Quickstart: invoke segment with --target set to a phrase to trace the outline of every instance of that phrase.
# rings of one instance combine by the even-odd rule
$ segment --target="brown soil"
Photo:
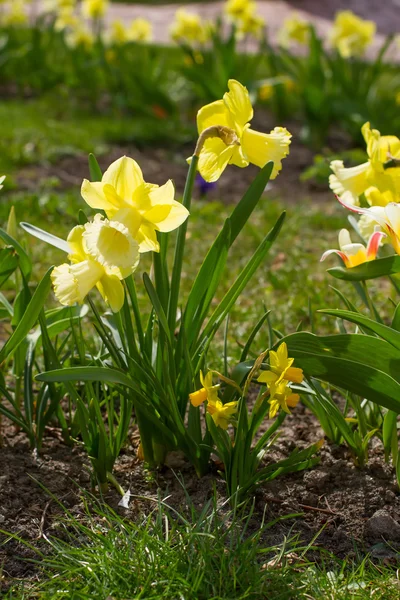
[[[383,542],[385,534],[368,532],[366,524],[377,510],[384,509],[396,522],[400,523],[400,498],[392,468],[384,463],[380,442],[372,442],[370,461],[363,471],[355,467],[345,448],[326,444],[320,452],[321,463],[312,470],[286,476],[264,485],[256,492],[256,508],[253,518],[253,528],[259,527],[265,507],[267,521],[298,512],[303,516],[281,521],[268,530],[266,542],[270,545],[280,544],[285,536],[298,534],[301,541],[309,543],[317,535],[314,544],[339,556],[356,558],[368,551],[378,560],[396,563],[395,544],[391,539],[390,547]],[[50,551],[44,536],[59,535],[58,522],[62,510],[50,493],[75,514],[83,516],[80,488],[90,490],[89,462],[79,447],[69,448],[62,443],[57,430],[49,430],[40,457],[33,456],[22,433],[16,434],[12,427],[6,427],[3,447],[0,452],[0,529],[20,536],[42,550]],[[190,466],[177,456],[171,458],[170,465],[150,480],[136,456],[137,431],[133,431],[128,445],[119,458],[115,473],[120,483],[134,495],[156,498],[159,491],[162,497],[168,496],[168,503],[183,511],[186,504],[185,495],[175,473],[180,474],[195,505],[201,507],[212,492],[213,482],[217,481],[217,489],[221,500],[225,500],[225,484],[217,474],[210,474],[199,481]],[[272,449],[268,460],[276,460],[286,456],[297,446],[303,447],[322,438],[322,433],[314,417],[300,404],[284,423],[281,436]],[[12,539],[0,547],[0,561],[3,565],[3,586],[8,585],[12,578],[35,579],[38,575],[38,567],[25,559],[35,558],[35,553],[16,540]],[[119,496],[113,489],[106,496],[107,502],[126,517],[134,519],[149,508],[147,502],[133,500],[128,510],[118,507]]]

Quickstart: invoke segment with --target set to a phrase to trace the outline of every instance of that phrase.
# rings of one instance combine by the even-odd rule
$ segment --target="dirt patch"
[[[253,519],[254,528],[259,527],[265,507],[267,521],[295,513],[302,513],[301,517],[281,521],[268,530],[266,543],[273,545],[282,542],[285,536],[298,534],[302,541],[309,542],[319,533],[314,544],[341,557],[357,557],[371,550],[373,558],[396,561],[394,549],[400,540],[396,537],[400,527],[400,496],[395,481],[393,469],[385,463],[380,443],[373,442],[369,464],[364,470],[356,469],[345,448],[326,444],[321,451],[321,463],[312,470],[286,476],[264,485],[256,492],[256,509]],[[78,447],[68,448],[62,442],[56,430],[51,430],[45,439],[42,453],[36,458],[30,451],[23,435],[7,427],[4,438],[4,445],[0,452],[0,528],[22,537],[43,551],[50,551],[44,536],[59,535],[57,523],[63,510],[38,482],[75,514],[83,514],[80,487],[90,491],[90,479],[87,459]],[[133,431],[128,444],[119,458],[115,473],[120,483],[134,495],[155,498],[159,492],[163,498],[169,496],[168,503],[178,509],[185,509],[186,497],[178,478],[182,479],[195,505],[200,508],[212,494],[213,482],[217,481],[217,489],[222,505],[226,498],[224,483],[215,471],[199,481],[191,467],[177,456],[172,462],[173,469],[167,467],[150,479],[135,455],[138,439],[137,431]],[[277,460],[286,456],[296,447],[303,447],[323,437],[316,419],[300,404],[284,423],[281,436],[272,449],[268,460]],[[37,567],[25,559],[35,558],[35,554],[15,539],[0,547],[0,561],[3,565],[3,586],[13,578],[35,579],[38,575]],[[149,511],[149,502],[133,500],[128,511],[118,507],[119,496],[113,489],[105,496],[108,503],[128,518],[135,519],[139,513]],[[386,528],[381,526],[379,518],[383,519]],[[384,543],[386,538],[390,543],[390,547]]]

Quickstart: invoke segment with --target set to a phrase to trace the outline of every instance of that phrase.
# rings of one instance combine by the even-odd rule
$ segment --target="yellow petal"
[[[80,226],[78,225],[71,230],[68,236],[67,241],[71,249],[71,251],[67,258],[73,262],[79,262],[86,259],[86,255],[83,248],[83,237],[84,226]]]
[[[199,157],[198,170],[205,181],[210,182],[214,182],[218,180],[229,163],[234,152],[234,146],[226,146],[222,140],[218,138],[209,138],[205,143]]]
[[[155,207],[144,216],[145,220],[153,223],[157,230],[163,232],[169,232],[178,228],[189,216],[189,211],[180,203],[176,201],[172,201],[169,205],[163,205]]]
[[[104,275],[104,269],[100,264],[92,260],[85,260],[71,265],[66,264],[66,263],[54,268],[52,272],[51,277],[56,297],[60,303],[67,306],[71,306],[76,303],[82,303],[85,297]]]
[[[357,205],[359,204],[359,196],[364,193],[367,188],[370,187],[367,177],[370,167],[369,161],[355,167],[345,168],[342,161],[336,160],[331,162],[330,167],[334,174],[329,176],[329,183],[330,187],[335,194],[349,203]],[[346,192],[346,198],[343,197]]]
[[[157,238],[155,227],[150,224],[144,223],[143,222],[136,236],[136,239],[139,244],[139,252],[142,253],[150,251],[159,252],[160,248]]]
[[[289,367],[286,371],[284,377],[285,379],[294,383],[300,383],[304,380],[303,370],[300,368],[293,367]]]
[[[191,403],[194,407],[197,407],[204,403],[207,398],[207,392],[205,388],[202,388],[188,395]]]
[[[276,382],[279,376],[273,372],[271,371],[262,371],[259,376],[257,380],[258,382],[263,383],[270,384]]]
[[[205,129],[211,126],[221,125],[230,128],[234,128],[234,123],[228,109],[223,100],[219,100],[206,105],[199,110],[197,114],[197,121],[198,133],[201,133]]]
[[[232,147],[234,148],[232,156],[230,160],[230,164],[232,164],[238,167],[243,168],[247,167],[249,164],[249,162],[243,152],[243,148],[240,146],[236,145]]]
[[[240,135],[244,127],[253,117],[253,110],[248,93],[247,88],[237,81],[233,79],[228,81],[229,92],[224,93],[223,101],[229,110],[235,124],[235,128]]]
[[[110,197],[107,197],[104,191],[104,183],[100,182],[90,182],[85,179],[82,184],[81,189],[81,194],[86,203],[92,208],[101,209],[107,212],[111,210],[115,209],[115,204],[112,202]]]
[[[243,133],[242,142],[243,150],[245,155],[251,163],[256,165],[261,168],[269,161],[274,161],[274,167],[272,172],[271,179],[275,178],[282,167],[282,159],[288,155],[291,135],[286,128],[277,127],[269,133],[271,134],[266,134],[254,131],[247,127]]]
[[[143,174],[137,162],[131,158],[124,156],[112,163],[103,175],[102,182],[106,184],[110,184],[115,190],[119,197],[126,201],[130,201],[136,188],[143,184]]]
[[[116,313],[120,311],[124,303],[124,289],[123,285],[116,275],[104,275],[100,282],[98,282],[97,287],[100,293],[104,299],[109,305],[113,312]]]

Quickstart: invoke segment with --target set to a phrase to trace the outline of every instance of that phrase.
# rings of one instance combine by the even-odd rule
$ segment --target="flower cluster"
[[[380,244],[386,241],[392,245],[396,253],[400,255],[400,170],[397,164],[400,159],[400,138],[391,135],[382,136],[378,130],[371,128],[369,123],[365,123],[361,129],[366,143],[367,160],[360,165],[348,168],[344,167],[343,161],[337,160],[331,162],[331,168],[333,172],[329,180],[330,186],[341,204],[352,212],[362,215],[358,225],[359,232],[367,243],[366,247],[362,244],[351,244],[350,235],[346,230],[342,230],[339,235],[339,244],[340,250],[329,250],[323,254],[321,261],[332,253],[338,254],[343,260],[346,267],[351,268],[376,258]]]
[[[174,199],[174,187],[171,180],[162,186],[146,183],[139,165],[132,159],[124,156],[113,163],[104,174],[101,182],[91,182],[84,180],[81,190],[82,196],[90,207],[103,210],[106,216],[96,214],[92,221],[84,225],[75,227],[70,233],[67,240],[70,250],[68,258],[70,262],[57,267],[53,270],[52,279],[56,296],[62,305],[71,306],[77,302],[82,303],[91,289],[96,286],[113,311],[118,312],[124,303],[124,289],[121,281],[134,272],[139,263],[140,253],[150,251],[159,252],[159,245],[156,231],[167,232],[176,229],[187,219],[189,213],[185,207]]]
[[[283,341],[276,351],[269,351],[269,369],[261,372],[257,380],[258,382],[266,384],[268,389],[270,406],[269,417],[273,418],[281,408],[285,413],[290,413],[289,408],[295,407],[300,399],[299,395],[293,392],[290,386],[290,382],[295,383],[301,383],[303,380],[303,372],[301,368],[292,367],[294,359],[288,357],[287,345]]]
[[[214,371],[210,371],[204,376],[200,370],[200,380],[202,387],[188,396],[193,407],[200,407],[206,401],[206,410],[211,416],[215,424],[222,429],[226,430],[232,422],[237,411],[238,402],[234,401],[223,404],[218,396],[219,384],[214,385],[212,380]]]

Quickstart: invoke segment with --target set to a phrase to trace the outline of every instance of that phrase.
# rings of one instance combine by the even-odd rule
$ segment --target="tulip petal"
[[[339,250],[333,249],[331,249],[324,252],[320,259],[320,262],[322,262],[329,256],[333,254],[339,255],[342,260],[343,260],[345,264],[349,262],[348,261],[347,257],[344,253]]]
[[[371,235],[371,236],[368,242],[367,249],[367,256],[368,260],[373,260],[376,258],[382,238],[383,238],[387,235],[386,234],[378,231]]]

